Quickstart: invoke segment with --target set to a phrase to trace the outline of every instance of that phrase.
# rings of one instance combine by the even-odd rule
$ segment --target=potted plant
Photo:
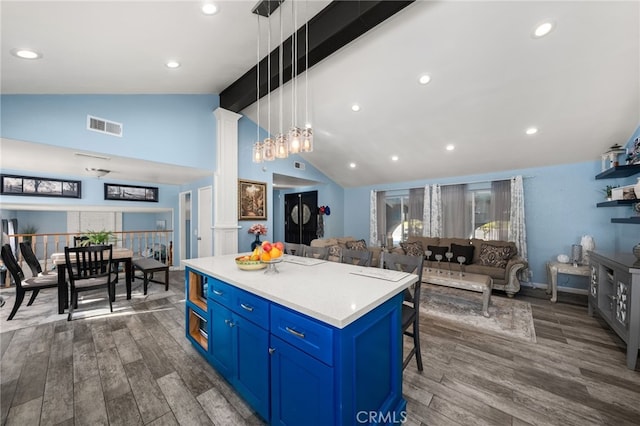
[[[22,228],[22,232],[21,233],[26,235],[23,237],[23,241],[26,242],[31,243],[33,235],[33,234],[37,234],[38,230],[38,228],[34,225],[27,225]]]
[[[603,190],[603,191],[605,194],[607,200],[610,201],[612,200],[612,191],[613,189],[619,187],[616,185],[607,185]]]
[[[116,241],[116,239],[112,231],[108,231],[104,229],[100,231],[88,231],[83,234],[84,239],[79,243],[81,246],[94,245],[103,245]]]

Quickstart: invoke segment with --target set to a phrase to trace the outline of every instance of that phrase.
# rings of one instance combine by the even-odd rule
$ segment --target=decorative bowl
[[[241,259],[245,256],[241,256],[234,259],[239,269],[244,270],[257,270],[264,269],[267,265],[259,260],[245,260]]]

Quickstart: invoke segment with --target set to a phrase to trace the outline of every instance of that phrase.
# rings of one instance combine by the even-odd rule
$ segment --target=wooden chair
[[[403,334],[413,338],[414,346],[403,361],[403,370],[408,364],[415,354],[418,371],[423,371],[423,367],[421,354],[419,332],[419,310],[421,283],[422,282],[423,256],[412,256],[400,254],[381,252],[380,267],[388,269],[406,272],[418,275],[418,280],[413,286],[413,292],[409,289],[405,289],[402,310],[402,326]]]
[[[304,255],[303,254],[303,246],[302,244],[290,243],[285,242],[285,254],[300,256]]]
[[[329,251],[327,247],[314,247],[303,245],[303,256],[305,257],[326,260],[328,259]]]
[[[354,250],[342,248],[341,253],[341,257],[340,261],[343,263],[352,264],[360,266],[370,266],[372,258],[372,252],[365,250]]]
[[[33,277],[26,279],[22,270],[15,257],[9,244],[4,244],[1,249],[1,256],[4,263],[12,277],[15,283],[16,289],[16,299],[12,310],[7,320],[12,320],[20,307],[25,295],[27,291],[32,291],[32,293],[27,306],[31,306],[41,289],[58,287],[58,279],[56,275],[37,277]]]
[[[35,277],[44,275],[57,276],[57,274],[53,272],[43,272],[40,262],[35,254],[32,249],[30,242],[23,242],[25,241],[19,243],[20,250],[24,259],[31,270],[33,276]]]
[[[78,294],[82,292],[106,287],[107,289],[110,311],[113,312],[112,304],[115,294],[115,276],[118,274],[113,270],[112,263],[112,245],[92,245],[81,247],[65,247],[65,259],[69,280],[71,299],[69,305],[68,321],[72,321],[73,309],[77,308]]]

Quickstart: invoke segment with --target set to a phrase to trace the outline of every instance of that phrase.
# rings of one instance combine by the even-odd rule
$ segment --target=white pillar
[[[238,253],[238,209],[237,190],[238,168],[238,121],[241,115],[218,107],[214,112],[217,122],[217,162],[214,174],[213,215],[213,243],[214,255]]]

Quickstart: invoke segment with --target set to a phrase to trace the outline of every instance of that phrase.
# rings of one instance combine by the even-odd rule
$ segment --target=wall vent
[[[294,161],[294,168],[297,169],[301,170],[305,170],[305,163],[303,163],[298,161]]]
[[[92,116],[88,115],[87,118],[87,129],[90,130],[102,133],[120,137],[122,136],[122,124],[115,122]]]

